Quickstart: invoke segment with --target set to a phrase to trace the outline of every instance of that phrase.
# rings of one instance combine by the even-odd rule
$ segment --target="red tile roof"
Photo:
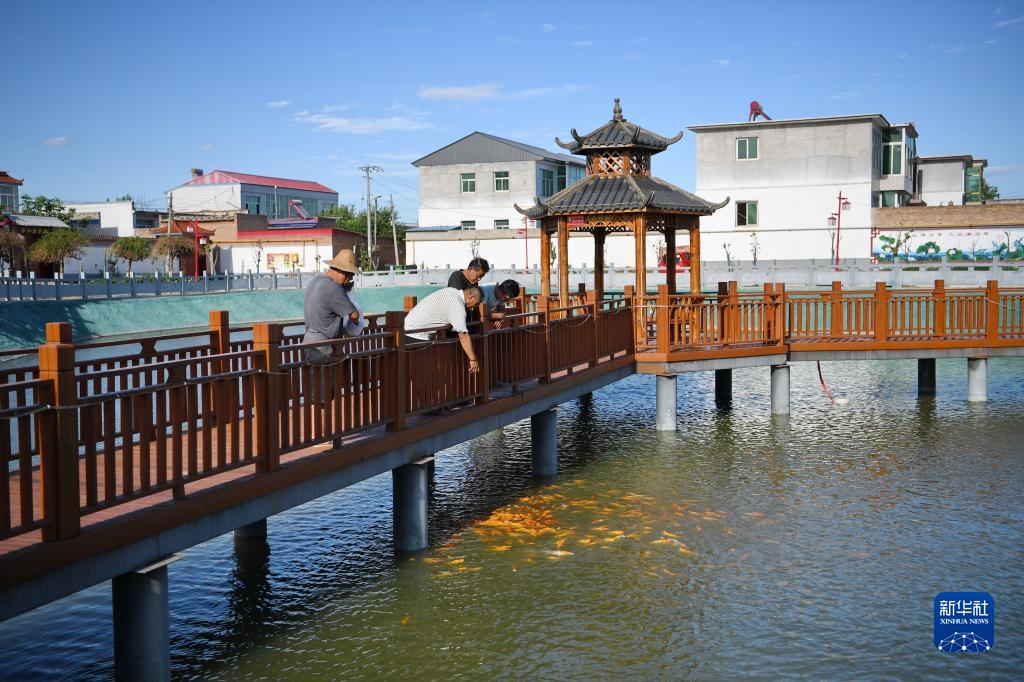
[[[18,179],[11,176],[5,171],[0,171],[0,183],[4,184],[21,185],[23,184],[23,180]]]
[[[216,170],[205,174],[185,184],[188,185],[202,185],[240,183],[272,187],[276,186],[280,189],[293,189],[317,192],[337,193],[336,191],[317,182],[298,180],[225,171]]]

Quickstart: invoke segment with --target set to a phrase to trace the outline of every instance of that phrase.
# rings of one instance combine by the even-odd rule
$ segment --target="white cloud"
[[[909,58],[910,55],[907,53],[902,53],[897,57],[900,59],[905,59]]]
[[[321,111],[327,113],[347,110],[352,109],[355,105],[347,104],[342,105],[327,105],[322,107]]]
[[[288,107],[292,103],[288,100],[275,100],[267,102],[265,106],[269,108],[275,109]]]
[[[993,25],[993,28],[1002,28],[1015,25],[1024,22],[1024,16],[1011,19],[1004,20],[997,22]]]
[[[584,90],[584,86],[569,84],[557,86],[543,86],[530,88],[509,92],[505,92],[495,83],[464,86],[422,86],[419,91],[419,96],[425,99],[475,102],[483,100],[496,99],[520,99],[542,97],[560,96]]]
[[[315,114],[302,112],[295,115],[294,120],[311,125],[315,131],[325,131],[346,134],[372,134],[390,130],[415,130],[433,127],[428,123],[401,116],[396,116],[377,118],[348,118],[321,113]]]
[[[990,46],[998,43],[1002,41],[1001,40],[1000,38],[993,38],[986,40],[984,44],[986,46]]]
[[[206,143],[201,146],[201,149],[207,151],[212,150],[214,149],[214,145],[210,143]]]
[[[731,63],[731,59],[723,58],[713,59],[714,63],[719,66],[727,66]]]
[[[44,144],[48,146],[63,146],[69,142],[69,138],[65,136],[57,136],[44,140]]]
[[[586,40],[579,40],[581,41],[576,41],[572,43],[572,47],[589,47],[594,45],[594,41]]]
[[[555,26],[549,23],[546,23],[541,26],[541,30],[544,32],[551,32],[555,30]]]
[[[945,49],[945,52],[949,54],[956,54],[966,52],[966,48],[961,45],[957,45]]]
[[[450,100],[473,101],[498,97],[498,86],[494,84],[480,84],[465,86],[446,86],[442,87],[424,86],[419,89],[418,93],[421,98],[435,100]]]

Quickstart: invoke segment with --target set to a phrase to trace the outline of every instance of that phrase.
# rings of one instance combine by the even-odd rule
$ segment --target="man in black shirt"
[[[465,269],[456,271],[451,274],[447,286],[459,290],[464,290],[472,286],[477,286],[479,282],[488,272],[490,268],[488,261],[480,257],[474,257]],[[473,309],[468,312],[467,317],[467,324],[472,325],[480,322],[480,317],[479,310]]]

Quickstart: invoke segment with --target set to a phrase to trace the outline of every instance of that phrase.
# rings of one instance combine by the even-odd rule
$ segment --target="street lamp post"
[[[841,219],[841,212],[849,210],[851,205],[848,197],[843,196],[842,192],[840,192],[837,199],[838,203],[837,212],[831,213],[828,219],[828,225],[831,227],[836,227],[834,266],[835,271],[839,271],[840,255],[840,241]]]

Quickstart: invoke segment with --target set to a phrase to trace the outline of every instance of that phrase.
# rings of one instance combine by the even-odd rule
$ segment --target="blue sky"
[[[23,193],[56,195],[66,200],[100,200],[128,192],[163,208],[165,191],[187,180],[191,166],[316,180],[338,190],[344,203],[360,203],[364,191],[357,166],[369,163],[384,167],[374,192],[394,195],[403,218],[415,220],[417,181],[411,161],[477,129],[552,149],[555,134],[567,139],[570,126],[586,132],[610,118],[613,97],[621,97],[626,118],[669,136],[688,125],[745,120],[749,100],[758,99],[773,119],[882,112],[891,122],[915,121],[921,155],[970,153],[990,160],[986,176],[1007,195],[1024,196],[1024,137],[1018,132],[1024,104],[1024,0],[993,2],[859,2],[578,3],[130,2],[35,2],[7,4],[4,42],[10,70],[1,118],[0,168],[25,179]],[[683,141],[655,159],[654,173],[686,188],[695,185],[693,136],[688,132]]]

